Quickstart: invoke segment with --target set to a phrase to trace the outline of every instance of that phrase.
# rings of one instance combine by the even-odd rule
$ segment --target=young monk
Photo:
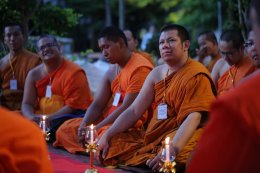
[[[0,137],[1,135],[0,144],[0,173],[27,173],[31,172],[44,173],[52,173],[53,171],[50,161],[48,157],[48,153],[46,144],[43,138],[43,134],[36,125],[30,122],[17,114],[13,112],[10,112],[0,107],[0,127]]]
[[[249,57],[250,57],[255,67],[256,67],[255,70],[258,70],[260,67],[260,58],[256,50],[255,42],[256,38],[255,33],[251,28],[248,34],[248,39],[246,43],[245,42],[245,47]]]
[[[224,58],[231,67],[219,78],[218,83],[218,95],[220,95],[234,87],[238,84],[241,79],[250,74],[254,71],[255,67],[253,66],[252,62],[249,57],[244,55],[244,40],[242,35],[240,32],[233,30],[228,30],[224,32],[223,32],[220,38],[220,51],[222,58]]]
[[[91,103],[92,99],[86,75],[83,69],[82,69],[77,65],[65,59],[60,52],[60,47],[55,37],[50,35],[44,35],[37,41],[37,50],[43,62],[43,64],[30,71],[26,79],[24,96],[22,106],[22,113],[28,118],[32,120],[38,121],[44,113],[48,116],[48,120],[51,124],[51,141],[53,141],[55,137],[55,132],[57,129],[65,120],[83,115],[85,111]]]
[[[126,37],[122,31],[115,27],[106,27],[100,34],[98,38],[98,44],[103,54],[112,65],[103,78],[99,89],[93,102],[90,106],[85,115],[84,119],[80,118],[71,120],[64,123],[57,132],[57,139],[54,145],[63,147],[71,153],[80,152],[84,152],[85,150],[79,143],[77,139],[78,134],[80,143],[82,143],[84,139],[84,128],[92,123],[96,124],[99,134],[101,134],[118,118],[121,113],[129,107],[137,96],[147,76],[153,68],[153,66],[147,59],[142,57],[139,53],[132,52],[128,49]],[[129,128],[133,127],[139,129],[143,129],[148,117],[147,112],[141,114],[139,120]]]
[[[259,100],[260,94],[259,90],[260,86],[260,75],[259,71],[252,74],[238,86],[224,96],[219,98],[213,105],[211,111],[211,118],[206,129],[201,138],[190,165],[188,169],[187,173],[231,173],[260,172],[260,165],[259,163],[260,149],[260,104]],[[256,38],[260,38],[260,0],[252,0],[251,5],[250,14]],[[255,39],[255,43],[258,54],[260,53],[260,39]]]
[[[7,24],[4,28],[4,42],[7,46],[9,50],[8,54],[0,60],[0,81],[1,92],[0,101],[0,105],[9,109],[10,110],[15,110],[20,111],[23,97],[24,86],[26,77],[29,71],[41,63],[39,56],[23,48],[24,42],[25,40],[22,27],[18,24]]]
[[[103,163],[107,165],[115,165],[119,163],[133,166],[146,164],[155,171],[159,169],[159,162],[160,150],[162,146],[162,142],[167,135],[173,138],[173,145],[174,151],[170,154],[175,156],[178,164],[185,164],[199,137],[202,130],[202,126],[204,121],[207,117],[209,106],[214,99],[214,85],[210,77],[208,70],[201,64],[189,58],[188,51],[190,44],[189,34],[185,28],[179,25],[172,24],[162,27],[159,42],[159,48],[161,56],[165,62],[165,64],[158,66],[149,74],[141,91],[132,105],[118,117],[113,124],[102,136],[98,142],[98,150],[103,151],[102,155]],[[153,116],[148,125],[147,130],[139,130],[125,131],[133,125],[151,105],[153,108]],[[96,154],[101,156],[100,151]]]

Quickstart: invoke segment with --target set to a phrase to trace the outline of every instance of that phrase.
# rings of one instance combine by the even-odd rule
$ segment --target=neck
[[[131,53],[128,49],[127,51],[124,51],[124,53],[122,55],[121,61],[117,63],[122,69],[128,62],[131,57]]]
[[[23,48],[16,50],[10,50],[9,55],[10,53],[10,58],[12,58],[16,56],[22,52],[23,50]]]
[[[185,65],[189,57],[188,56],[187,54],[184,59],[183,57],[180,61],[176,63],[176,62],[173,64],[167,64],[169,69],[169,71],[170,73],[176,71],[177,71]]]
[[[47,61],[43,62],[44,64],[45,69],[47,73],[51,73],[57,69],[62,63],[63,58],[60,57],[59,59],[55,59],[54,61]]]

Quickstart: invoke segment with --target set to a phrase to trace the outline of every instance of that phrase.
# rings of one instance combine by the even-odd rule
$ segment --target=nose
[[[107,57],[108,54],[106,50],[102,50],[102,52],[103,56]]]

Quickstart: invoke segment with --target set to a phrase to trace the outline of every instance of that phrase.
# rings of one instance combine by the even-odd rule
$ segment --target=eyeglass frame
[[[46,48],[56,47],[60,46],[56,43],[55,43],[51,42],[53,43],[48,43],[39,47],[37,47],[37,51],[40,52],[44,51]]]

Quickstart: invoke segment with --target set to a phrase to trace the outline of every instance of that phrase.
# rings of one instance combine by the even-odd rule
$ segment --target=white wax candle
[[[95,125],[91,124],[90,129],[90,143],[93,144],[94,142],[94,133],[93,128],[94,130],[94,126]]]
[[[170,146],[169,145],[170,137],[167,137],[165,140],[165,146],[166,158],[166,162],[169,162],[170,160]]]
[[[46,132],[46,119],[45,121],[46,117],[44,114],[42,117],[42,128],[44,135]]]

